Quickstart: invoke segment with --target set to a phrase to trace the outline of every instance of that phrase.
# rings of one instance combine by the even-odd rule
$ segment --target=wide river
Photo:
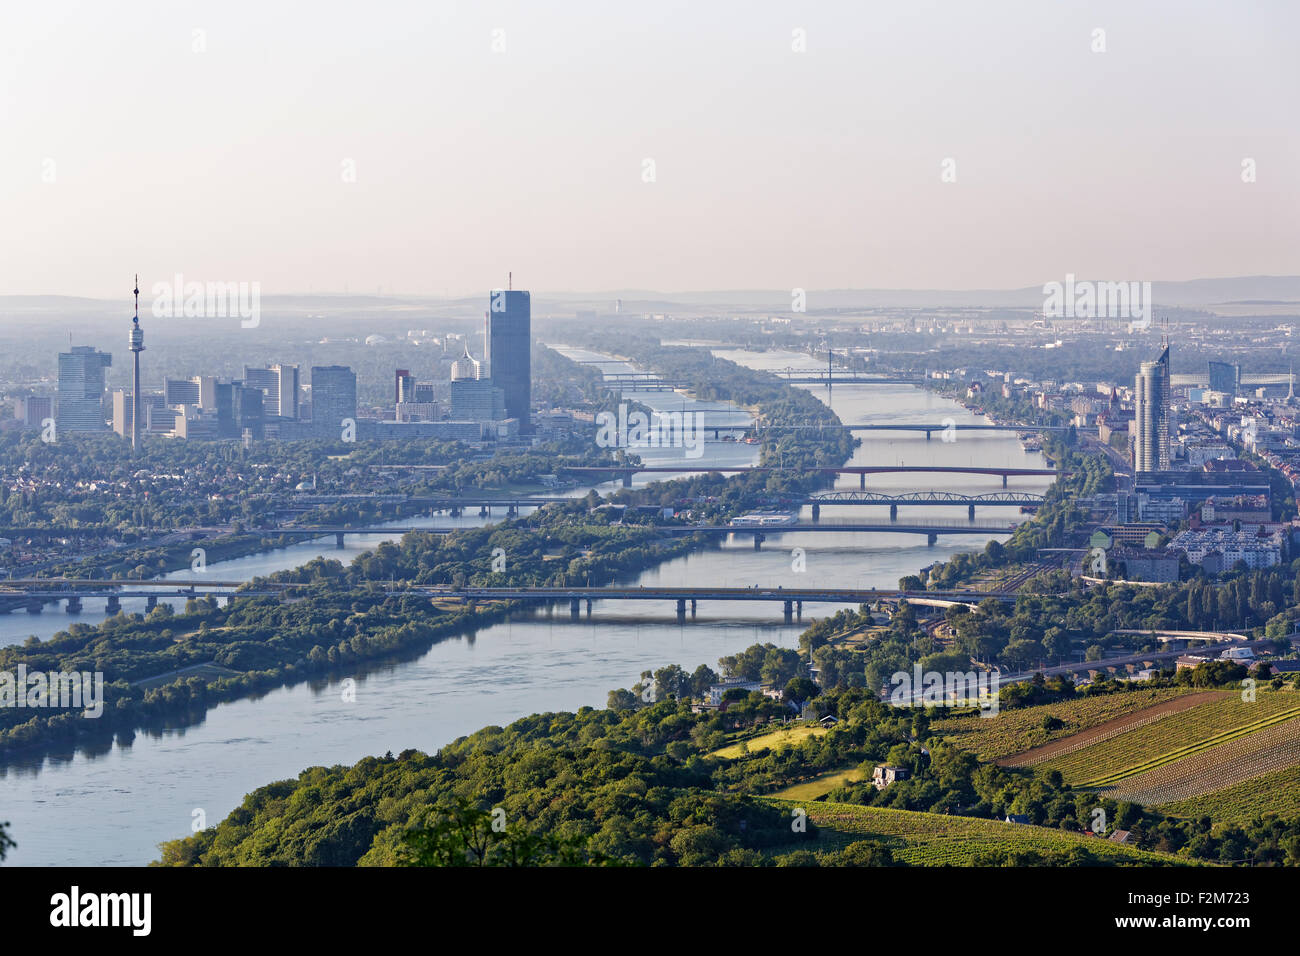
[[[591,617],[571,622],[567,607],[533,611],[439,643],[413,660],[377,666],[356,678],[355,700],[345,702],[338,680],[304,683],[216,707],[198,724],[115,743],[98,753],[36,759],[0,770],[0,814],[18,845],[6,862],[21,865],[140,865],[156,858],[159,842],[188,835],[198,814],[212,826],[239,804],[247,792],[315,765],[352,764],[362,757],[413,748],[432,751],[481,727],[506,724],[526,714],[603,705],[609,689],[632,686],[641,672],[675,662],[690,670],[759,641],[794,647],[803,624],[782,624],[779,605],[700,603],[697,617],[679,625],[671,603],[597,602]],[[883,533],[792,533],[771,536],[758,552],[746,536],[666,563],[634,577],[632,584],[667,585],[895,587],[900,577],[963,550],[982,549],[991,535],[943,536],[931,547],[921,536]],[[868,433],[851,460],[856,464],[1044,467],[1042,456],[1024,451],[1013,433],[958,432],[955,443],[904,433]],[[843,385],[812,390],[846,422],[981,421],[966,409],[911,386]],[[333,538],[207,566],[212,579],[239,579],[299,565],[319,555],[347,560],[385,538],[349,536],[345,550],[335,549]],[[867,487],[887,493],[934,489],[973,494],[1002,490],[1001,478],[958,474],[870,475]],[[636,449],[648,463],[688,467],[754,464],[758,446],[710,440],[697,459],[676,448]],[[653,409],[701,413],[708,425],[744,425],[745,412],[667,392],[628,394]],[[0,643],[14,643],[31,634],[48,637],[72,621],[62,610],[47,609],[42,615],[0,617]],[[715,354],[755,368],[811,367],[806,355],[716,350]],[[823,507],[822,521],[888,517],[883,506]],[[900,518],[964,520],[965,509],[912,506],[901,509]],[[479,523],[480,518],[437,515],[399,522],[432,526]],[[1042,491],[1048,478],[1011,478],[1014,490]],[[1019,521],[1017,508],[978,510],[977,517]],[[839,607],[806,604],[804,623]],[[98,621],[104,609],[88,604],[81,620]],[[793,571],[794,548],[803,548],[804,573]],[[857,489],[858,478],[849,475],[839,487]],[[637,476],[636,485],[669,475]],[[627,371],[627,366],[606,365],[605,372]],[[597,357],[567,348],[573,358]]]

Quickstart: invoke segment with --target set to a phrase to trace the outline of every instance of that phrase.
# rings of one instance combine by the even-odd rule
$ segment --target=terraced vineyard
[[[1273,719],[1262,727],[1254,725],[1224,734],[1217,738],[1171,752],[1130,771],[1102,778],[1090,785],[1111,798],[1146,804],[1160,804],[1184,801],[1290,767],[1300,762],[1300,718],[1293,716],[1288,719]]]
[[[1067,782],[1092,787],[1109,785],[1126,776],[1146,771],[1216,745],[1300,716],[1300,697],[1290,692],[1261,692],[1255,702],[1243,702],[1238,694],[1226,694],[1211,702],[1138,726],[1119,735],[1045,761],[1040,766],[1060,771]]]
[[[1171,855],[1140,850],[1095,837],[1042,827],[1012,824],[992,820],[834,803],[813,802],[806,805],[784,800],[774,802],[787,807],[803,806],[810,820],[820,829],[819,848],[836,849],[858,840],[874,840],[888,846],[898,860],[917,866],[972,866],[980,854],[991,850],[1059,852],[1081,847],[1127,865],[1187,865],[1188,861]]]
[[[1208,815],[1216,825],[1234,824],[1241,825],[1268,814],[1275,814],[1284,819],[1300,818],[1300,764],[1277,770],[1194,798],[1158,806],[1159,811],[1175,817],[1197,817]]]
[[[1151,688],[1086,698],[1029,708],[1003,711],[993,718],[965,717],[935,721],[931,728],[937,733],[942,733],[952,742],[975,753],[983,760],[1002,760],[1143,710],[1192,695],[1192,691],[1185,688]],[[1045,731],[1042,726],[1044,719],[1050,716],[1058,718],[1065,726],[1055,731]]]

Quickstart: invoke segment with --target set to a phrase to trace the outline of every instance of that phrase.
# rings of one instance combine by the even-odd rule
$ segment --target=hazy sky
[[[312,290],[466,295],[514,281],[533,290],[1022,287],[1066,275],[1128,281],[1300,272],[1300,3],[1282,2],[816,2],[338,2],[39,2],[0,7],[0,292],[122,296],[139,270],[144,288],[160,279],[261,282],[262,295]],[[1242,161],[1254,159],[1257,182],[1242,182]],[[940,181],[947,158],[955,161],[956,182]],[[1104,29],[1105,53],[1093,52],[1095,28]],[[806,52],[794,52],[795,29],[805,30]],[[654,160],[655,182],[643,182],[644,160]]]

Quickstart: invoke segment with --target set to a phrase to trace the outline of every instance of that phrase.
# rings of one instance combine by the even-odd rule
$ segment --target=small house
[[[872,781],[877,790],[883,790],[889,785],[899,780],[907,779],[910,775],[910,770],[906,768],[886,765],[878,765],[874,768]]]

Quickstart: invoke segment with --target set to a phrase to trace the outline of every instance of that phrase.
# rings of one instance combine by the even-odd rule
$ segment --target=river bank
[[[566,608],[526,608],[470,633],[447,635],[410,659],[367,662],[345,676],[312,679],[210,707],[198,722],[174,729],[142,729],[131,741],[115,742],[104,752],[63,754],[0,772],[0,798],[19,844],[13,863],[142,863],[156,856],[155,843],[188,834],[198,809],[213,823],[238,805],[250,790],[313,765],[351,764],[367,755],[411,748],[433,751],[482,727],[507,724],[521,715],[602,706],[610,688],[631,686],[643,671],[675,662],[692,668],[759,642],[794,648],[807,621],[783,623],[778,609],[752,604],[701,604],[697,618],[678,623],[671,605],[597,603],[590,618],[571,619]],[[838,587],[896,586],[899,577],[929,563],[984,545],[983,534],[926,545],[923,539],[893,534],[800,534],[785,534],[757,552],[748,540],[726,539],[706,549],[692,550],[634,575],[629,583],[651,586],[796,586],[806,581]],[[867,441],[853,451],[851,463],[895,462],[947,464],[976,460],[1010,466],[1037,464],[1009,435],[964,436],[958,446],[903,437]],[[958,421],[974,421],[964,410],[909,387],[855,386],[836,389],[830,404],[844,420],[909,420],[951,413]],[[758,448],[737,443],[708,443],[703,462],[722,466],[757,463]],[[990,489],[990,480],[969,476],[939,476],[933,487],[974,493]],[[644,393],[645,401],[673,411],[687,400],[677,394]],[[839,514],[887,516],[887,509],[857,508]],[[806,572],[791,567],[795,548],[804,552]],[[881,475],[876,487],[898,487],[899,476]],[[821,605],[805,609],[820,616],[840,607]],[[706,403],[709,414],[727,413],[726,404]],[[940,512],[918,506],[911,515],[938,517]],[[634,488],[645,488],[650,477],[636,476]],[[657,450],[664,465],[681,460]],[[1023,479],[1022,487],[1046,484],[1038,479]],[[343,699],[351,679],[351,701]]]

